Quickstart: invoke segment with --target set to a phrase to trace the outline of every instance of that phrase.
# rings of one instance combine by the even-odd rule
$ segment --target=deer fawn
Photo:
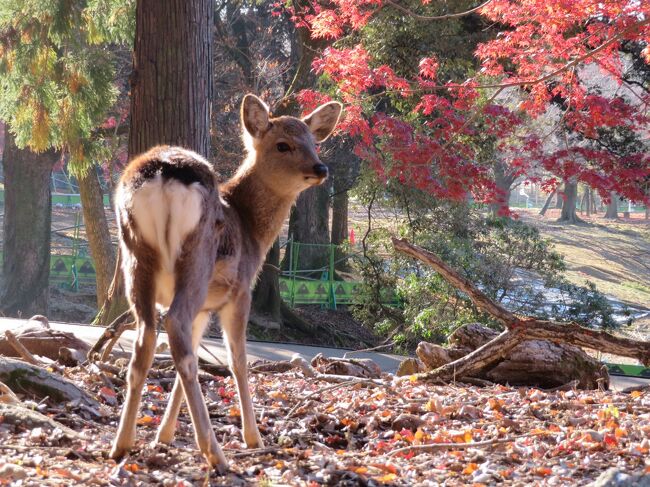
[[[212,312],[218,313],[228,354],[228,361],[238,389],[244,440],[249,448],[264,446],[257,427],[248,385],[245,338],[251,300],[251,287],[269,249],[300,192],[323,182],[329,172],[316,153],[316,144],[326,139],[334,129],[343,106],[336,102],[324,104],[303,119],[287,117],[270,118],[268,108],[259,98],[249,94],[244,97],[241,109],[243,136],[248,155],[232,179],[220,186],[210,164],[196,153],[177,147],[158,146],[132,160],[123,173],[116,192],[116,211],[127,295],[137,322],[137,334],[128,374],[128,390],[111,456],[119,460],[134,446],[136,420],[144,382],[153,359],[156,337],[156,305],[169,309],[164,321],[177,374],[168,405],[156,437],[156,442],[168,443],[172,441],[184,392],[200,450],[211,466],[222,470],[227,467],[227,461],[215,437],[197,378],[197,349]]]

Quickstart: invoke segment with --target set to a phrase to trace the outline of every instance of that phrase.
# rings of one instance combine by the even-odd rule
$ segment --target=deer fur
[[[127,295],[137,322],[137,335],[128,375],[128,391],[110,457],[120,459],[134,446],[136,420],[144,382],[153,359],[156,337],[156,305],[168,309],[164,322],[177,375],[166,411],[156,436],[156,443],[170,443],[173,439],[179,410],[184,396],[187,402],[198,446],[210,465],[221,470],[227,468],[227,461],[216,440],[197,378],[197,349],[212,312],[219,316],[230,366],[238,389],[244,440],[249,448],[264,446],[256,424],[248,384],[245,339],[251,300],[251,289],[268,250],[278,235],[299,193],[308,188],[322,183],[327,177],[327,167],[322,164],[316,152],[316,144],[326,139],[334,129],[343,107],[335,101],[323,105],[303,119],[288,117],[270,118],[268,107],[255,95],[245,95],[241,109],[243,136],[248,155],[234,176],[221,186],[210,164],[196,153],[177,147],[159,146],[133,159],[122,174],[116,193],[116,211]]]

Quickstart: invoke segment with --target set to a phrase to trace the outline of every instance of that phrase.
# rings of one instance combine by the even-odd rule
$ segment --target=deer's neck
[[[267,252],[280,232],[283,224],[286,219],[296,198],[279,194],[263,182],[255,173],[253,168],[247,167],[239,171],[221,187],[223,197],[239,215],[243,227],[244,233],[250,235],[258,245],[263,257]]]

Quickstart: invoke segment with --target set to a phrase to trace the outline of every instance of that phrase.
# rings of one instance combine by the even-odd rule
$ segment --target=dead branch
[[[611,354],[635,358],[650,367],[650,342],[633,340],[614,336],[604,331],[586,328],[574,323],[562,323],[537,319],[533,317],[518,317],[482,293],[472,282],[461,276],[436,255],[405,240],[393,238],[392,242],[396,250],[413,257],[430,266],[455,287],[466,294],[478,308],[489,314],[505,326],[506,330],[492,340],[467,355],[434,370],[416,375],[419,379],[425,380],[436,379],[451,380],[456,377],[473,376],[485,367],[500,359],[518,344],[525,340],[545,340],[558,343],[567,343]]]
[[[131,310],[129,309],[122,313],[109,324],[102,335],[90,349],[87,354],[88,361],[94,361],[96,357],[100,352],[106,343],[110,341],[114,345],[121,334],[129,327],[126,326],[130,323],[126,320],[131,316]],[[101,361],[105,361],[103,357]],[[116,278],[114,276],[114,283]]]
[[[10,330],[6,330],[5,335],[6,339],[23,360],[33,365],[41,366],[43,364],[35,358],[33,354],[22,345],[14,333]]]
[[[0,403],[9,404],[17,404],[19,405],[23,403],[20,400],[15,394],[7,385],[0,381]]]
[[[123,333],[128,330],[134,330],[137,324],[133,321],[134,322],[129,322],[121,323],[115,331],[114,336],[111,337],[109,342],[103,351],[101,357],[101,361],[107,361],[115,345],[118,341]],[[100,339],[104,336],[102,335]]]

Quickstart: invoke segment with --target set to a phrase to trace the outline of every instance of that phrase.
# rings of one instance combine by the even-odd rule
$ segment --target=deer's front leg
[[[234,376],[238,391],[242,422],[243,438],[249,448],[259,448],[264,446],[262,439],[257,427],[252,401],[249,389],[246,350],[246,329],[251,301],[250,290],[241,293],[225,306],[219,313],[224,339],[228,354],[229,365]]]

